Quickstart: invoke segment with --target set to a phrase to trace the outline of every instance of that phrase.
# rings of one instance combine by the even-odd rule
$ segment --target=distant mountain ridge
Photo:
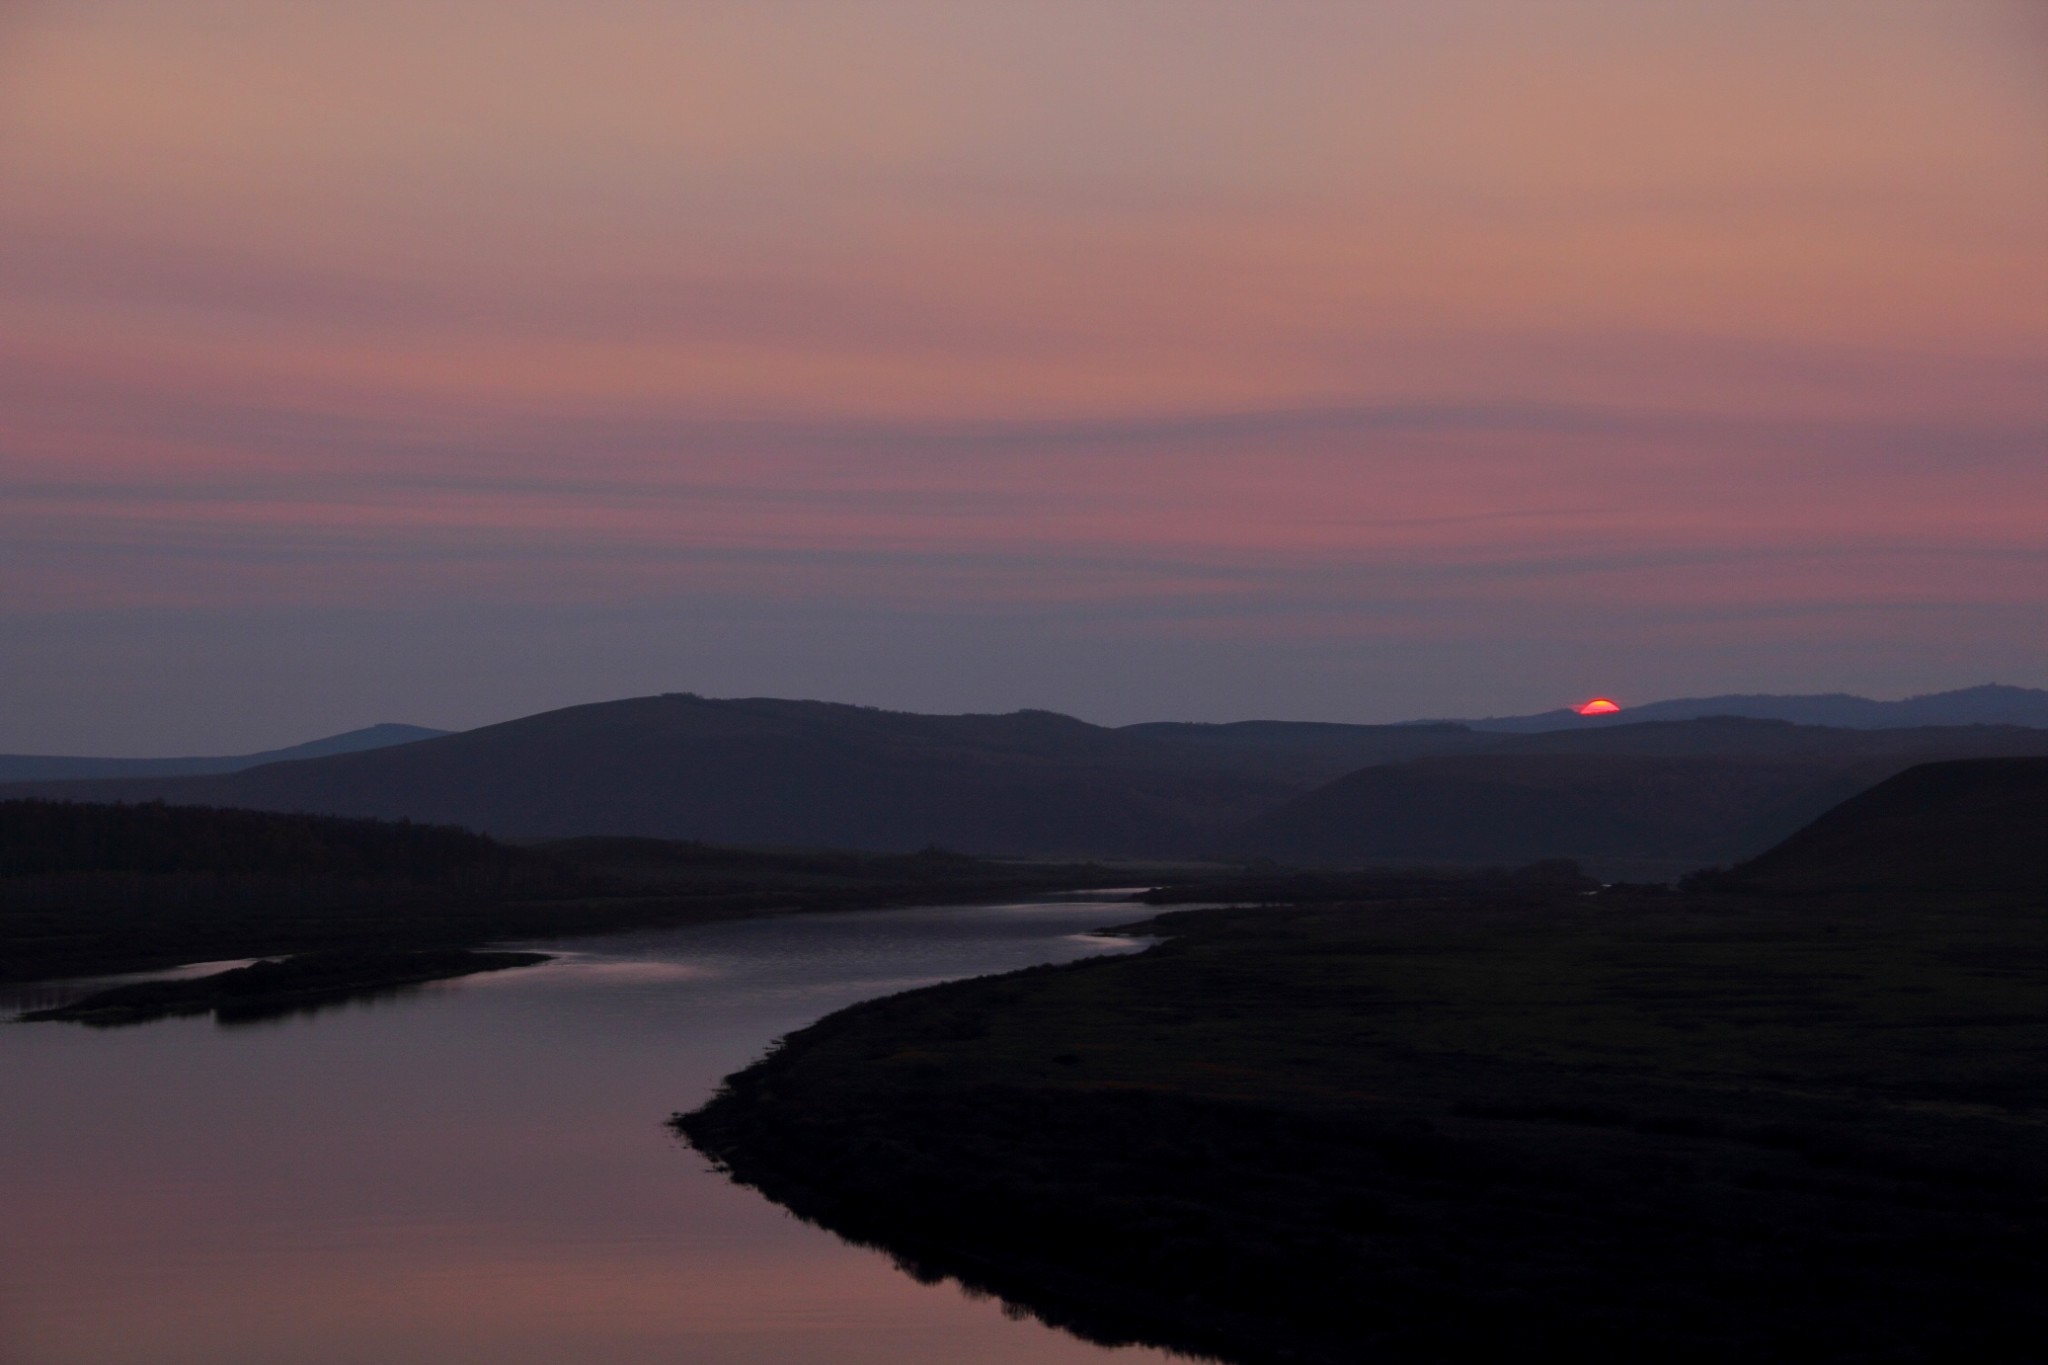
[[[15,783],[0,795],[207,805],[446,823],[513,840],[625,836],[759,846],[907,852],[933,845],[974,854],[1069,857],[1264,857],[1301,865],[1346,866],[1375,863],[1519,864],[1552,857],[1581,858],[1605,876],[1658,879],[1756,854],[1832,805],[1917,762],[1980,757],[2048,756],[2048,728],[1984,725],[1857,729],[1725,716],[1676,721],[1608,720],[1551,731],[1488,732],[1457,724],[1375,726],[1288,722],[1100,726],[1042,710],[995,715],[924,715],[813,701],[669,694],[573,707],[416,742],[200,776]]]
[[[241,755],[156,758],[110,758],[45,755],[0,754],[0,783],[59,781],[104,778],[143,778],[225,774],[272,763],[370,750],[442,736],[446,731],[398,723],[382,723],[284,748]]]
[[[1146,722],[1112,728],[1126,737],[1163,741],[1209,754],[1225,765],[1328,778],[1358,767],[1425,756],[1492,750],[1494,735],[1580,731],[1653,722],[1731,717],[1850,729],[1898,729],[1935,726],[2000,725],[2048,729],[2048,690],[1989,684],[1883,702],[1851,694],[1732,694],[1651,702],[1603,715],[1583,716],[1568,708],[1521,716],[1367,724],[1310,721]],[[365,751],[445,736],[453,732],[405,724],[382,723],[284,748],[239,755],[138,758],[0,754],[0,784],[108,778],[149,778],[227,774],[275,763]]]
[[[1527,716],[1486,718],[1453,722],[1484,732],[1533,732],[1652,721],[1686,720],[1717,716],[1787,721],[1799,724],[1864,729],[1878,729],[1985,724],[2048,728],[2048,691],[1994,683],[1882,702],[1846,693],[1793,695],[1736,694],[1657,701],[1598,716],[1582,716],[1568,707]]]

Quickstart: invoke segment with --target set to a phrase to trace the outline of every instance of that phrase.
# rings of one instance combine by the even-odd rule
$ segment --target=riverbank
[[[922,1276],[949,1275],[1098,1341],[1150,1341],[1248,1363],[1598,1356],[1710,1361],[2026,1358],[2048,1324],[2037,1290],[2048,1265],[2048,1164],[2042,1153],[2048,1025],[2048,919],[2034,903],[1902,904],[1865,896],[1780,901],[1718,894],[1522,895],[1166,914],[1144,927],[1168,940],[1145,954],[936,987],[855,1007],[800,1032],[678,1126],[692,1143],[770,1197],[844,1235],[887,1248]]]

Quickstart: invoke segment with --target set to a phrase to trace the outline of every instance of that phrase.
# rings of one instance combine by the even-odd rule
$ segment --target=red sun
[[[1605,715],[1619,712],[1622,708],[1615,702],[1607,698],[1599,697],[1586,702],[1574,708],[1577,713],[1583,716]]]

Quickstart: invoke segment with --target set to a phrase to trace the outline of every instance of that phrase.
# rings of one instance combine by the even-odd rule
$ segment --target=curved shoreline
[[[2002,1007],[2039,994],[2048,948],[2039,916],[1934,917],[1874,904],[1846,926],[1828,907],[1774,908],[1674,896],[1597,911],[1557,902],[1186,912],[1164,917],[1168,941],[1143,954],[938,986],[852,1007],[795,1034],[676,1127],[734,1178],[846,1238],[885,1249],[920,1278],[948,1277],[1099,1343],[1141,1341],[1250,1364],[1451,1359],[1500,1350],[1525,1359],[1652,1354],[1667,1360],[1933,1359],[1964,1349],[1995,1360],[2048,1324],[2034,1287],[2048,1270],[2048,1167],[2037,1148],[2044,1017]],[[1988,978],[1975,962],[2031,963],[2023,980]],[[1890,989],[1893,970],[1918,972],[1913,993]]]

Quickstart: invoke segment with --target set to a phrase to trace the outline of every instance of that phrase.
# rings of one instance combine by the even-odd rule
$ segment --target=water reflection
[[[274,1026],[285,1022],[344,1011],[391,1007],[442,982],[412,982],[402,984],[362,988],[319,997],[267,1003],[220,1003],[213,1007],[211,1014],[217,1026],[226,1030]]]
[[[661,1125],[786,1031],[850,1001],[914,984],[1129,948],[1086,931],[1139,917],[1131,905],[1083,903],[789,918],[536,946],[565,956],[544,966],[429,985],[400,997],[231,1031],[191,1018],[110,1033],[47,1025],[0,1028],[0,1208],[0,1361],[8,1365],[360,1365],[364,1362],[592,1362],[596,1365],[986,1362],[996,1365],[1163,1359],[1157,1352],[1108,1352],[899,1273],[880,1255],[846,1246],[710,1172]]]

